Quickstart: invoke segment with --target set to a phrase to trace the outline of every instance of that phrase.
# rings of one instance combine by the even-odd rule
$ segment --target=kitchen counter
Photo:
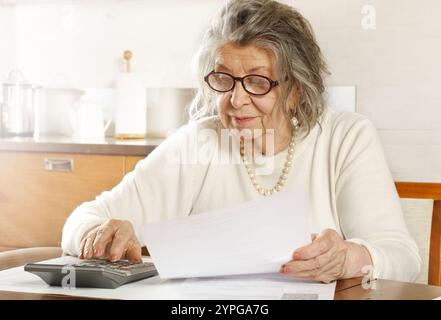
[[[0,151],[42,152],[65,153],[101,154],[112,155],[146,156],[165,139],[154,138],[134,139],[120,139],[108,138],[104,139],[86,140],[63,136],[44,136],[42,137],[0,137]]]

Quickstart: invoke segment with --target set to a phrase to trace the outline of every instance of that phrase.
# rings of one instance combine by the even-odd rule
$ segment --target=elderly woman
[[[294,276],[328,282],[338,279],[362,276],[366,266],[373,266],[375,277],[412,281],[419,274],[420,260],[416,245],[410,236],[404,220],[398,196],[376,130],[368,118],[356,113],[338,112],[324,105],[324,76],[328,71],[308,21],[292,7],[270,0],[230,0],[208,30],[198,54],[200,86],[189,112],[194,119],[163,142],[113,189],[76,208],[67,221],[63,231],[62,246],[65,252],[85,258],[98,258],[140,260],[142,247],[133,226],[200,213],[262,197],[268,197],[277,192],[290,192],[296,185],[305,187],[310,197],[311,244],[293,249],[292,259],[281,266],[281,272]],[[201,139],[201,132],[217,132],[217,141],[223,141],[225,130],[231,131],[232,147],[223,143],[210,143],[214,139]],[[219,154],[231,151],[230,161],[219,161]]]

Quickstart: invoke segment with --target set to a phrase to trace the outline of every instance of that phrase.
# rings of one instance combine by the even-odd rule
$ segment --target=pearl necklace
[[[275,193],[281,191],[285,184],[291,167],[294,154],[294,150],[295,130],[293,132],[288,148],[288,152],[282,172],[275,186],[272,188],[267,189],[261,186],[257,181],[255,173],[252,167],[250,162],[248,161],[248,157],[244,155],[244,148],[242,140],[241,142],[240,149],[241,157],[251,181],[254,187],[258,192],[260,194],[264,196],[270,196]]]

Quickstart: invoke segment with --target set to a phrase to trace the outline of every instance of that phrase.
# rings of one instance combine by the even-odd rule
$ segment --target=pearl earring
[[[291,122],[294,127],[297,128],[299,123],[297,118],[294,116],[291,118]]]

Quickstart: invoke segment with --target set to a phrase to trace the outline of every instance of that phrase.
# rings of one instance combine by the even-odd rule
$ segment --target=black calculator
[[[32,273],[38,276],[51,286],[75,287],[104,288],[113,289],[125,284],[155,276],[158,274],[154,264],[150,262],[133,263],[126,260],[111,262],[107,260],[94,259],[83,260],[70,264],[55,264],[29,263],[24,266],[24,270]]]

